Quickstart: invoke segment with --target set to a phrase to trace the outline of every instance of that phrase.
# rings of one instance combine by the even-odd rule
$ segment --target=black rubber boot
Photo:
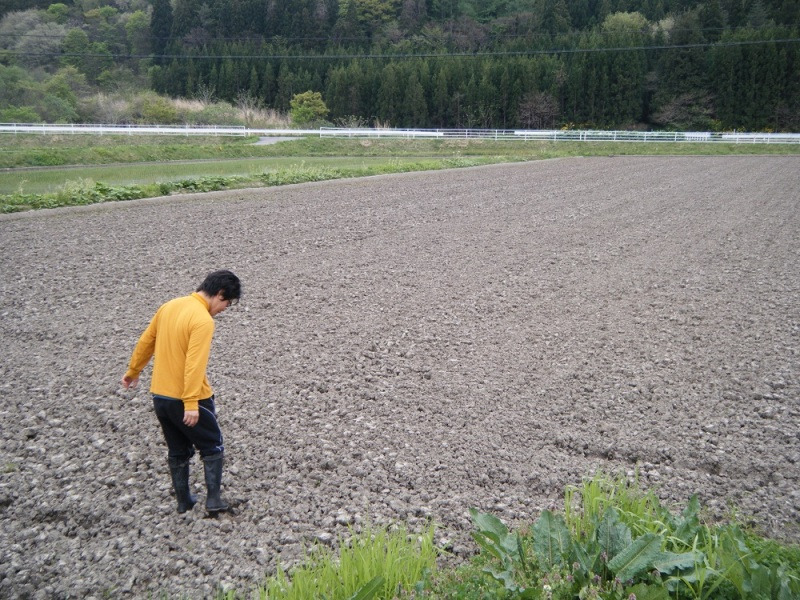
[[[228,511],[231,507],[220,497],[222,473],[224,458],[223,453],[218,453],[204,458],[205,479],[207,488],[207,493],[206,508],[209,513],[215,513]]]
[[[196,497],[190,493],[189,482],[189,469],[190,465],[189,460],[181,460],[169,457],[169,463],[173,484],[177,499],[177,512],[182,514],[193,508],[196,503]]]

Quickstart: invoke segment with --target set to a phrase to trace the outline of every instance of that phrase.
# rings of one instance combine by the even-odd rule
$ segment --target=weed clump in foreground
[[[545,510],[531,527],[513,533],[495,516],[471,509],[480,554],[456,570],[436,571],[436,560],[441,552],[434,546],[434,526],[419,536],[409,535],[404,527],[391,530],[368,527],[347,542],[340,540],[338,556],[325,547],[312,549],[302,564],[288,572],[281,569],[256,590],[255,596],[262,600],[300,600],[324,598],[330,600],[410,599],[455,600],[791,600],[800,598],[800,547],[782,545],[747,532],[735,524],[708,525],[702,521],[699,500],[694,495],[679,516],[663,507],[654,493],[641,491],[637,482],[600,474],[565,490],[565,509],[562,515]],[[234,600],[245,597],[231,591],[218,593],[217,600]]]
[[[698,498],[693,495],[683,513],[676,517],[662,506],[653,493],[644,493],[623,478],[614,480],[602,474],[584,482],[581,488],[567,488],[564,516],[545,511],[526,533],[512,532],[496,517],[473,509],[471,513],[476,527],[473,537],[481,549],[481,555],[470,565],[440,584],[432,598],[479,598],[645,600],[730,600],[739,599],[788,600],[800,598],[800,549],[787,548],[746,533],[736,524],[712,526],[702,523]]]
[[[259,598],[271,600],[304,600],[322,598],[330,600],[368,600],[374,598],[384,598],[388,599],[422,592],[428,578],[435,570],[438,553],[434,543],[434,528],[432,524],[427,530],[418,536],[409,534],[405,527],[400,526],[391,530],[369,526],[346,542],[340,539],[338,557],[326,547],[316,546],[308,554],[303,562],[289,573],[281,569],[256,591]],[[226,594],[224,598],[233,600],[237,595]]]

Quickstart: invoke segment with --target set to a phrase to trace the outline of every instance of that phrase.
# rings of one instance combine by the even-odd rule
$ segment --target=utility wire
[[[249,36],[239,37],[213,36],[213,42],[263,42],[267,43],[321,41],[329,42],[373,40],[372,36],[345,36],[341,37],[327,36],[286,36],[279,34],[269,36]],[[585,30],[553,34],[542,32],[512,33],[493,33],[488,36],[494,40],[499,39],[569,37],[579,37],[586,35],[612,36],[621,33],[628,35],[653,35],[652,31],[606,31]],[[763,26],[732,29],[718,28],[704,28],[692,29],[674,28],[666,30],[659,30],[655,33],[670,34],[697,31],[706,33],[727,32],[733,33],[752,32],[774,29],[791,29],[790,26]],[[29,32],[20,33],[12,32],[0,33],[0,38],[42,38],[51,39],[54,35]],[[147,41],[163,41],[167,42],[184,41],[191,32],[181,36],[159,36],[147,35],[140,39]],[[64,36],[70,31],[66,30]]]
[[[791,44],[800,42],[800,38],[786,38],[784,39],[732,41],[728,42],[712,42],[666,45],[651,45],[587,48],[568,48],[535,50],[438,53],[409,53],[395,54],[389,53],[321,54],[214,55],[204,54],[147,54],[93,53],[77,53],[19,52],[12,50],[6,51],[6,56],[35,57],[57,57],[135,59],[151,59],[172,60],[181,59],[204,60],[222,60],[226,59],[245,60],[344,60],[367,59],[398,59],[436,58],[440,59],[459,58],[508,57],[526,56],[638,51],[747,46],[770,44]]]

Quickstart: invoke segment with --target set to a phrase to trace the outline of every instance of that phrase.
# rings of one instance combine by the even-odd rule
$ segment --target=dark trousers
[[[196,447],[202,458],[224,452],[222,433],[217,422],[214,401],[214,397],[198,401],[199,419],[195,427],[188,427],[183,423],[184,411],[184,403],[179,400],[157,396],[153,396],[155,412],[163,430],[164,437],[168,447],[168,457],[180,461],[188,460],[194,455]]]

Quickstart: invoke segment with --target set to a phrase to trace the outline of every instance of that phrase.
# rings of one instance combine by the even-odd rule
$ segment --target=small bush
[[[41,117],[33,107],[27,106],[23,106],[19,107],[13,107],[0,110],[0,122],[7,123],[38,123],[42,121]]]
[[[168,99],[152,92],[148,92],[137,95],[131,102],[132,120],[145,124],[173,124],[178,122],[178,111],[172,102]]]
[[[307,91],[296,95],[290,101],[292,121],[298,125],[304,126],[316,122],[324,120],[329,111],[323,100],[320,92]]]
[[[185,116],[185,120],[190,123],[200,125],[209,125],[232,126],[244,125],[244,122],[240,115],[239,110],[227,102],[217,102],[219,103],[209,104],[204,106],[198,111],[187,112]]]
[[[230,188],[248,180],[246,177],[238,177],[211,176],[195,179],[189,179],[177,181],[172,183],[172,189],[178,191],[201,192],[217,191]]]
[[[275,171],[265,172],[258,177],[263,183],[269,186],[274,186],[338,179],[346,176],[342,170],[319,167],[309,167],[299,166]]]

